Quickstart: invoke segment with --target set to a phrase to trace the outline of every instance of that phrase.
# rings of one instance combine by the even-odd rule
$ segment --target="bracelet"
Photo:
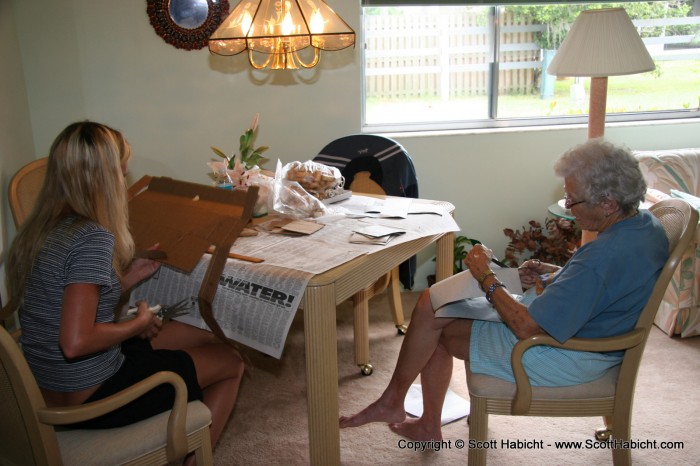
[[[542,293],[547,286],[550,278],[551,274],[547,273],[549,274],[543,274],[538,276],[536,280],[535,285],[536,294],[539,295]]]
[[[489,303],[493,304],[493,295],[496,289],[500,287],[505,287],[505,285],[499,281],[497,281],[492,284],[491,284],[486,292],[486,298]]]
[[[495,275],[495,274],[492,270],[488,269],[486,271],[482,273],[479,277],[476,278],[479,285],[482,290],[483,290],[483,283],[488,276]]]

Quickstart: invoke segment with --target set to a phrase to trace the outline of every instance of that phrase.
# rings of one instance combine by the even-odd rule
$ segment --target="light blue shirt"
[[[622,334],[634,328],[639,316],[651,293],[656,280],[668,257],[668,241],[661,223],[648,211],[642,210],[639,214],[615,224],[598,235],[597,239],[579,248],[546,288],[528,307],[529,313],[539,326],[558,341],[563,342],[574,336],[579,337],[597,338]]]

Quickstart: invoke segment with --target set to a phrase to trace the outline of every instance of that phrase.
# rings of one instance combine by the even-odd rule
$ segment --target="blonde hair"
[[[122,171],[131,156],[130,146],[120,132],[102,124],[85,121],[71,124],[60,133],[51,146],[44,183],[32,212],[19,230],[9,251],[6,270],[9,305],[16,308],[21,302],[25,286],[36,258],[50,232],[68,215],[75,215],[82,220],[96,222],[114,235],[115,241],[112,263],[118,275],[128,266],[134,255],[134,242],[129,229],[126,184]]]

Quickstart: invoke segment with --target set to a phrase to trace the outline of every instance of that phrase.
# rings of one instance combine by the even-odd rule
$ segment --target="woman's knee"
[[[223,343],[213,343],[198,347],[186,349],[192,358],[196,369],[198,378],[201,386],[205,387],[222,380],[241,378],[245,368],[245,363],[240,353],[233,346]]]
[[[418,302],[423,306],[432,309],[432,304],[430,300],[430,290],[431,289],[427,288],[423,290],[419,296],[419,298]]]
[[[469,352],[471,332],[471,327],[472,321],[468,319],[457,319],[444,328],[439,341],[439,345],[443,347],[449,354],[459,359],[468,361],[469,357]]]
[[[434,312],[430,298],[430,295],[428,289],[425,289],[421,294],[414,308],[412,315],[412,320],[418,316],[427,317],[434,317]]]
[[[219,364],[226,369],[222,372],[226,372],[230,377],[242,377],[245,367],[245,362],[240,352],[234,347],[228,344],[222,343],[216,343],[212,345],[219,356]]]

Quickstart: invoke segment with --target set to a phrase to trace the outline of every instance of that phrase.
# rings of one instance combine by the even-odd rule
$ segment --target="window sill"
[[[440,130],[436,130],[424,129],[412,131],[370,131],[371,128],[364,129],[362,133],[373,134],[381,134],[386,137],[395,138],[435,137],[469,135],[481,135],[511,133],[526,133],[548,131],[556,131],[587,130],[587,123],[573,123],[571,124],[558,124],[527,126],[516,126],[481,128],[452,129]],[[610,122],[606,122],[606,128],[646,127],[670,125],[695,124],[700,124],[700,117],[694,117],[692,118],[686,118],[664,119]]]

